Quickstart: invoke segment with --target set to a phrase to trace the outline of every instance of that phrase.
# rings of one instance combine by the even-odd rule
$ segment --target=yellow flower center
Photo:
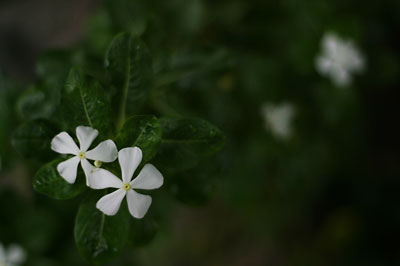
[[[125,183],[123,186],[123,189],[126,191],[130,190],[131,187],[129,183]]]
[[[96,168],[100,168],[102,164],[102,162],[98,160],[95,160],[94,165]]]
[[[84,159],[85,157],[85,152],[80,152],[79,151],[78,156],[80,159]]]

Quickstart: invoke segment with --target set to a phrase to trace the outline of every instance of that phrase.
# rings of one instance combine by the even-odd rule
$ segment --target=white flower
[[[129,211],[134,218],[143,218],[151,204],[152,200],[150,196],[137,193],[132,189],[140,189],[149,190],[156,189],[162,186],[163,182],[163,175],[151,164],[146,164],[135,179],[132,180],[133,175],[142,160],[142,151],[137,147],[125,148],[119,151],[118,158],[122,174],[122,180],[107,170],[99,168],[90,176],[90,187],[94,189],[117,188],[118,190],[104,196],[97,202],[96,207],[107,215],[115,215],[119,210],[122,200],[126,196]]]
[[[11,244],[6,250],[0,242],[0,266],[15,266],[20,265],[25,262],[26,258],[26,253],[20,246],[15,244]]]
[[[360,73],[364,70],[365,64],[364,58],[351,41],[342,39],[332,33],[327,33],[323,38],[321,42],[322,52],[316,59],[315,63],[317,71],[321,74],[330,77],[337,86],[344,87],[350,84],[352,80],[352,73]]]
[[[265,124],[266,129],[271,131],[275,135],[280,138],[285,139],[290,137],[292,129],[291,128],[292,120],[294,116],[295,112],[293,105],[288,103],[284,103],[277,105],[266,103],[262,105],[261,109]]]
[[[95,165],[99,165],[99,162],[113,162],[117,157],[117,150],[116,146],[112,140],[107,140],[100,143],[94,149],[87,151],[93,141],[98,136],[98,131],[90,127],[78,126],[76,129],[76,135],[79,141],[80,147],[77,146],[71,136],[66,132],[61,132],[51,140],[51,149],[61,154],[71,154],[75,156],[57,165],[57,169],[60,175],[69,183],[74,183],[77,175],[77,169],[79,162],[80,162],[86,176],[86,184],[89,185],[89,176],[93,166],[89,163],[87,159],[96,160]]]

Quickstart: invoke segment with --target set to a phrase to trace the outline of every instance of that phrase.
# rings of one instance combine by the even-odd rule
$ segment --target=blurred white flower
[[[126,196],[129,211],[132,216],[136,218],[143,218],[151,204],[152,200],[150,196],[137,193],[132,189],[138,189],[149,190],[156,189],[162,186],[163,182],[163,176],[152,164],[146,164],[135,179],[132,180],[133,175],[142,160],[142,151],[137,147],[126,148],[119,151],[118,158],[122,174],[122,180],[107,170],[99,168],[90,176],[90,187],[94,189],[117,188],[117,190],[109,194],[104,196],[97,202],[96,207],[106,215],[115,215],[119,210],[122,200]]]
[[[282,139],[286,139],[291,136],[292,132],[292,122],[295,112],[294,106],[289,103],[276,104],[264,103],[261,108],[262,115],[264,119],[265,124],[265,128],[273,133],[277,137]]]
[[[86,184],[89,185],[89,176],[94,168],[87,159],[96,160],[95,165],[101,165],[100,162],[113,162],[117,157],[118,152],[115,143],[111,140],[107,140],[100,143],[93,149],[89,151],[87,151],[90,146],[99,133],[97,130],[90,127],[78,126],[76,129],[76,134],[79,141],[80,147],[77,146],[71,136],[66,132],[61,132],[51,140],[51,149],[61,154],[71,154],[75,156],[57,165],[57,169],[60,175],[69,183],[74,183],[77,175],[77,169],[79,162],[80,162],[86,176]]]
[[[25,262],[26,258],[26,252],[19,245],[13,244],[11,244],[6,250],[3,246],[1,242],[0,245],[0,266],[16,266],[20,265]]]
[[[317,57],[315,62],[316,68],[319,73],[328,77],[339,87],[347,87],[352,81],[352,74],[357,73],[361,73],[365,67],[365,61],[362,55],[355,46],[352,41],[342,39],[333,33],[326,33],[322,39],[321,46],[322,51]]]

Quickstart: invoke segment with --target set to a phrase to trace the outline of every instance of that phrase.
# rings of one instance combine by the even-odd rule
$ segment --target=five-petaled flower
[[[340,87],[348,86],[352,82],[352,73],[359,73],[363,71],[365,66],[365,61],[362,55],[351,41],[341,39],[336,35],[332,33],[328,33],[323,38],[321,42],[322,52],[316,59],[315,63],[317,71],[321,74],[330,77],[335,84]]]
[[[264,103],[261,108],[261,112],[263,117],[266,129],[270,131],[277,137],[282,139],[286,139],[290,137],[292,133],[292,121],[295,115],[295,109],[293,105],[289,103],[274,104],[270,103]]]
[[[109,194],[104,196],[97,202],[96,207],[107,215],[115,215],[119,210],[122,200],[126,196],[129,211],[134,218],[143,218],[151,204],[152,200],[150,196],[140,194],[133,190],[134,189],[152,190],[161,187],[163,183],[163,175],[151,164],[146,164],[142,169],[136,178],[132,180],[133,175],[142,160],[142,151],[137,147],[125,148],[119,151],[118,158],[122,174],[122,180],[107,170],[99,168],[91,174],[89,183],[91,188],[96,189],[113,188],[117,188],[117,190]]]
[[[60,175],[69,183],[74,183],[77,176],[77,169],[79,162],[80,162],[86,176],[86,184],[89,185],[89,177],[93,168],[87,159],[95,160],[95,166],[100,166],[102,162],[111,162],[115,160],[118,152],[115,143],[111,140],[106,140],[100,143],[93,149],[88,151],[88,149],[94,140],[98,135],[98,131],[90,127],[78,126],[76,129],[76,135],[79,141],[80,147],[77,146],[71,136],[66,132],[61,132],[52,139],[51,144],[51,149],[61,154],[71,154],[76,156],[58,164],[57,169]]]
[[[26,258],[26,253],[20,246],[15,244],[11,244],[6,250],[0,242],[0,265],[3,266],[15,266],[20,265],[25,262]]]

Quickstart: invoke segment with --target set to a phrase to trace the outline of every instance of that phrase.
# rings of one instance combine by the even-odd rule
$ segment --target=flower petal
[[[134,148],[125,148],[119,151],[118,155],[118,159],[121,167],[122,175],[123,182],[126,183],[130,182],[135,171],[142,159],[142,153],[141,149],[137,147],[132,147]]]
[[[104,196],[97,202],[96,207],[98,209],[104,213],[105,214],[110,216],[115,215],[118,211],[120,207],[122,200],[126,194],[126,192],[121,188],[111,193]]]
[[[92,174],[95,168],[89,161],[85,159],[81,159],[81,164],[82,168],[84,171],[86,178],[86,185],[89,186],[89,181],[90,177]]]
[[[76,156],[73,157],[65,161],[58,164],[57,169],[61,177],[63,177],[68,183],[72,184],[75,182],[77,175],[77,168],[80,161],[80,159]]]
[[[66,132],[61,132],[52,139],[51,144],[51,149],[56,152],[63,154],[71,154],[75,155],[79,153],[79,149],[74,141],[70,135]]]
[[[79,125],[76,129],[76,135],[79,141],[80,145],[80,150],[84,152],[86,152],[88,148],[89,148],[93,141],[98,135],[99,131],[90,127],[80,126]]]
[[[93,149],[91,150],[86,152],[86,158],[94,160],[98,160],[102,162],[111,162],[115,160],[117,158],[118,154],[117,148],[115,144],[112,140],[107,140],[102,142]]]
[[[7,252],[7,261],[11,264],[13,264],[18,265],[23,263],[26,259],[26,253],[19,245],[13,244],[9,246]]]
[[[152,200],[153,199],[149,196],[140,194],[131,189],[131,190],[127,191],[127,199],[128,207],[129,211],[133,217],[140,219],[144,217],[144,216],[147,212],[151,204]]]
[[[121,188],[123,185],[122,180],[120,179],[110,172],[104,169],[98,168],[94,168],[92,171],[91,175],[89,177],[89,186],[94,189],[115,188]]]
[[[161,187],[163,183],[163,177],[161,173],[151,164],[146,164],[140,172],[138,176],[130,183],[132,187],[132,188],[137,189],[148,189],[146,190],[155,189]]]

